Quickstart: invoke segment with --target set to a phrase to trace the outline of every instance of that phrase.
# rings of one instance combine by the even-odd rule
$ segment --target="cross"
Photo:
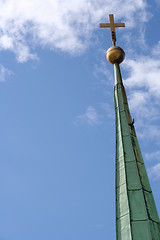
[[[115,23],[114,20],[114,16],[113,14],[109,14],[110,23],[102,23],[100,24],[100,28],[110,28],[111,32],[111,37],[113,45],[114,46],[116,46],[116,35],[115,28],[118,27],[125,27],[125,23]]]

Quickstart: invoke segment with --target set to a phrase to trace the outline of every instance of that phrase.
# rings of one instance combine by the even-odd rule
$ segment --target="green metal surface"
[[[160,222],[155,203],[148,178],[140,149],[136,135],[134,124],[131,117],[129,109],[125,90],[123,85],[119,65],[114,63],[115,82],[114,95],[115,104],[116,132],[116,240],[160,240]]]

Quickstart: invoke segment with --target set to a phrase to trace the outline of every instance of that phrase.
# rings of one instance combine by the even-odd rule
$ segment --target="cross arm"
[[[111,27],[110,23],[100,23],[100,28],[111,28]],[[115,27],[125,27],[125,23],[115,23],[115,25],[114,23]]]

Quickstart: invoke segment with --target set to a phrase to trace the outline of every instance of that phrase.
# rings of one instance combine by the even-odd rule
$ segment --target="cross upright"
[[[111,32],[111,37],[113,45],[114,46],[116,46],[116,35],[115,28],[118,27],[125,27],[125,23],[115,23],[114,20],[114,16],[113,14],[109,14],[110,23],[102,23],[100,24],[100,28],[110,28]]]

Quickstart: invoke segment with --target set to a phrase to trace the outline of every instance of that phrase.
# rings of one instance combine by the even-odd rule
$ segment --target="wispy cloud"
[[[148,140],[155,139],[153,138],[159,139],[160,135],[160,131],[158,125],[160,118],[160,106],[159,102],[160,98],[160,84],[159,80],[160,76],[160,59],[157,55],[157,59],[153,56],[141,56],[137,56],[135,60],[128,59],[123,66],[124,70],[127,72],[127,76],[124,82],[126,86],[128,94],[129,104],[132,112],[137,120],[136,125],[141,137],[145,136],[147,131]]]
[[[159,160],[160,162],[160,150],[156,150],[158,151],[147,153],[146,152],[145,157],[147,160],[151,160],[151,161],[155,160]]]
[[[101,123],[100,117],[101,118],[96,111],[94,107],[90,106],[86,109],[86,110],[84,114],[81,114],[76,117],[74,121],[75,126],[76,125],[87,124],[91,126],[100,125]]]
[[[107,67],[107,60],[105,61],[100,60],[98,64],[95,64],[94,68],[94,72],[93,73],[95,78],[98,79],[98,83],[105,84],[103,85],[113,84],[113,76]]]
[[[101,106],[104,111],[105,111],[105,116],[106,114],[107,118],[111,119],[113,121],[115,116],[114,109],[114,107],[112,106],[107,102],[103,103],[101,103]]]
[[[160,1],[159,0],[155,0],[156,3],[159,8],[160,6]]]
[[[160,177],[160,163],[159,163],[155,165],[149,169],[149,173],[150,177],[154,180],[158,180]]]
[[[160,41],[153,47],[152,52],[152,53],[155,57],[155,55],[158,56],[160,55]]]
[[[138,134],[138,138],[140,137],[147,145],[147,141],[151,147],[152,144],[155,150],[154,152],[152,148],[150,152],[145,153],[145,158],[151,161],[160,160],[160,151],[156,149],[160,141],[160,131],[159,127],[160,117],[160,81],[159,83],[160,75],[160,58],[158,53],[160,53],[160,43],[154,46],[150,53],[150,56],[144,55],[135,56],[135,59],[127,59],[124,64],[123,67],[126,72],[127,77],[125,78],[124,83],[126,87],[128,95],[129,103],[132,115],[136,119],[135,124]],[[149,168],[149,174],[152,180],[156,180],[160,178],[160,163],[159,163]]]
[[[114,12],[116,17],[125,19],[128,28],[136,26],[137,21],[140,23],[147,21],[147,5],[145,0],[118,0],[112,1],[108,0],[106,1],[98,0],[100,1],[92,0],[76,0],[78,1],[70,0],[49,0],[45,1],[41,0],[6,0],[0,2],[0,30],[1,28],[0,37],[0,50],[8,50],[14,52],[19,62],[24,62],[31,59],[37,59],[36,53],[33,53],[36,46],[47,47],[52,50],[58,50],[67,52],[72,54],[76,54],[84,51],[90,43],[89,39],[91,38],[92,33],[96,27],[98,27],[100,20],[109,13]]]
[[[2,82],[6,81],[7,78],[13,74],[13,72],[6,68],[1,64],[0,65],[0,82]]]

